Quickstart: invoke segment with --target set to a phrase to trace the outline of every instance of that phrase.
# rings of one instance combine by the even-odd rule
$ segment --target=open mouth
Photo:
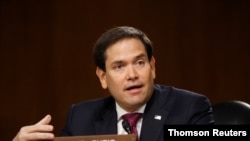
[[[139,85],[133,85],[129,86],[124,90],[129,91],[134,93],[139,92],[139,91],[142,87],[144,85],[141,84]]]

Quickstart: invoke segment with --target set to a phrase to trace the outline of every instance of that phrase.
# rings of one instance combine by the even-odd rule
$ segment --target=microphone
[[[129,134],[133,133],[131,132],[131,128],[127,120],[123,120],[122,125],[125,131]]]

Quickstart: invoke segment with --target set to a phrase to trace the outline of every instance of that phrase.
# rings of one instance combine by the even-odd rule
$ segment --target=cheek
[[[156,75],[155,70],[154,69],[150,69],[149,74],[149,75],[151,79],[155,79]]]
[[[123,83],[121,75],[120,76],[118,75],[114,75],[110,76],[111,75],[107,76],[106,82],[108,87],[114,89],[118,89],[119,85],[121,87]]]
[[[146,70],[148,71],[144,71],[144,73],[142,74],[146,80],[147,79],[149,79],[145,81],[151,81],[149,80],[155,79],[155,74],[153,70]]]
[[[123,90],[122,86],[123,87],[122,83],[118,81],[115,79],[116,80],[112,79],[113,80],[109,79],[107,82],[107,86],[109,91],[112,96],[119,99],[118,97],[120,97],[120,93],[122,93],[122,88]]]

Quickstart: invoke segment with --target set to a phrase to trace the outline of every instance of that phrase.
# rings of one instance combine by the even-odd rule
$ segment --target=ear
[[[107,89],[106,76],[106,72],[101,69],[98,67],[96,67],[96,74],[99,79],[100,82],[103,89]]]
[[[152,56],[150,61],[151,71],[152,75],[154,79],[156,78],[156,74],[155,61],[156,63],[154,56]]]

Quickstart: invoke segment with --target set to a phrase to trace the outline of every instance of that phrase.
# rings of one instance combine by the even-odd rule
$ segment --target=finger
[[[39,125],[34,125],[26,126],[22,127],[19,132],[23,134],[29,133],[40,132],[49,132],[53,131],[54,127],[51,125],[41,125],[37,124]]]
[[[46,115],[45,117],[38,122],[36,124],[22,127],[20,130],[21,133],[26,133],[41,132],[49,132],[53,131],[53,127],[54,126],[50,125],[49,124],[52,118],[51,119],[51,115]]]
[[[37,132],[33,133],[25,134],[20,134],[13,139],[13,141],[29,141],[33,140],[31,141],[40,140],[50,140],[54,139],[54,134],[52,133],[42,133]]]
[[[49,124],[52,118],[51,115],[46,115],[45,117],[38,122],[36,124],[22,127],[16,136],[17,137],[14,137],[13,141],[20,141],[37,140],[50,140],[54,138],[54,134],[50,132],[52,132],[54,128],[51,124],[50,126]]]
[[[35,124],[36,125],[41,125],[45,124],[45,125],[50,123],[51,119],[52,119],[51,115],[47,114],[49,115],[46,115],[45,117]]]

